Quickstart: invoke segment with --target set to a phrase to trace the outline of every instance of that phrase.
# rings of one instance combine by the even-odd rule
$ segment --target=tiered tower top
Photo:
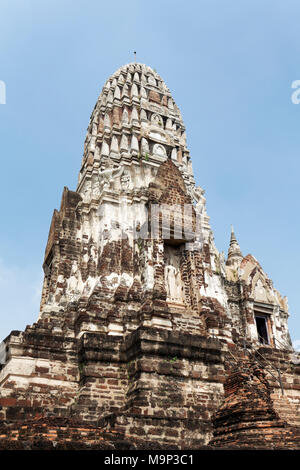
[[[160,76],[151,67],[138,63],[131,63],[120,68],[108,79],[101,92],[91,116],[84,147],[84,151],[77,189],[82,195],[87,193],[86,180],[91,180],[92,176],[105,171],[138,164],[142,161],[153,167],[158,168],[167,158],[171,158],[183,175],[188,191],[192,191],[194,181],[189,152],[186,145],[186,133],[181,114],[167,86]]]

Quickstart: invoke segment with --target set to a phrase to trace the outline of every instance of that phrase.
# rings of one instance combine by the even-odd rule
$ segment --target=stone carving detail
[[[130,173],[128,171],[124,171],[120,179],[122,189],[124,190],[128,190],[130,188],[131,178]]]
[[[124,108],[122,116],[122,123],[124,124],[128,124],[129,120],[129,117],[128,112],[126,108]]]
[[[205,191],[199,186],[200,187],[195,187],[192,192],[192,197],[196,204],[196,211],[199,212],[203,212],[206,204],[206,198],[204,197]]]
[[[81,292],[79,288],[80,277],[80,270],[79,272],[77,261],[74,261],[72,265],[71,274],[68,287],[71,295],[71,300],[73,301],[77,299]]]
[[[151,73],[148,78],[148,82],[149,84],[154,86],[156,85],[156,81],[153,75]]]
[[[149,145],[147,139],[146,139],[143,137],[141,141],[141,147],[143,156],[144,155],[149,154]]]
[[[84,186],[83,197],[84,201],[87,202],[89,201],[91,192],[91,181],[87,181],[85,187]]]
[[[90,282],[89,284],[88,280],[83,290],[83,295],[84,297],[88,297],[90,293],[91,289]]]
[[[153,148],[153,154],[156,155],[162,156],[166,156],[166,150],[164,146],[160,144],[155,144]]]
[[[151,119],[151,124],[162,129],[163,129],[163,121],[160,115],[156,114],[152,114]]]
[[[254,297],[256,300],[265,301],[265,302],[268,301],[266,294],[266,290],[261,279],[258,279],[255,286],[254,291]]]
[[[104,157],[108,156],[109,154],[109,146],[107,142],[105,141],[103,141],[101,149],[101,156]]]
[[[112,167],[112,163],[109,159],[106,164],[106,169],[101,171],[99,171],[99,179],[101,190],[106,190],[110,189],[113,182],[116,178],[120,177],[123,171],[124,171],[124,167],[119,165],[116,169]]]
[[[128,152],[128,139],[126,135],[124,134],[123,133],[120,145],[120,150],[124,152]]]
[[[165,283],[167,294],[167,300],[180,303],[183,302],[183,287],[180,270],[180,253],[174,248],[170,246],[165,246]]]

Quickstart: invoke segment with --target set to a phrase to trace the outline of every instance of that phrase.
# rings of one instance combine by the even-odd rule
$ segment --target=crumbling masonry
[[[90,118],[76,192],[64,188],[60,210],[54,210],[43,265],[45,274],[39,319],[23,332],[14,331],[5,339],[6,359],[0,370],[0,448],[82,448],[172,448],[232,447],[299,448],[300,402],[300,357],[293,351],[288,331],[288,306],[252,254],[243,256],[233,230],[227,259],[216,249],[206,210],[204,191],[195,185],[182,117],[165,83],[153,69],[142,64],[132,63],[121,68],[107,80]]]

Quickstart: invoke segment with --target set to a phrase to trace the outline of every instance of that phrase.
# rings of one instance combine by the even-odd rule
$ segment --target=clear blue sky
[[[137,60],[154,67],[166,82],[182,112],[186,127],[196,180],[206,190],[207,206],[218,249],[227,251],[232,222],[244,254],[251,253],[256,257],[282,294],[288,296],[291,315],[289,323],[293,340],[300,339],[299,267],[300,263],[299,238],[300,106],[291,103],[292,82],[300,78],[300,3],[296,0],[236,0],[138,1],[50,0],[0,0],[0,79],[6,82],[8,103],[0,106],[1,208],[0,256],[0,340],[13,329],[20,330],[37,319],[42,275],[41,267],[53,209],[59,207],[63,186],[75,189],[89,117],[104,82],[118,67],[133,60],[133,51],[137,50]]]

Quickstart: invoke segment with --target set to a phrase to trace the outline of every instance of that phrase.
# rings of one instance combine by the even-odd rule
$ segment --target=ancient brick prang
[[[83,440],[85,446],[142,448],[147,445],[181,448],[199,448],[207,445],[213,436],[212,415],[216,427],[213,447],[240,442],[256,444],[257,429],[271,430],[264,443],[272,448],[278,444],[274,428],[296,435],[294,428],[281,424],[298,425],[300,418],[300,358],[292,349],[287,324],[288,306],[253,255],[243,256],[233,230],[227,259],[216,247],[207,212],[204,190],[195,184],[183,120],[171,94],[161,77],[152,69],[143,64],[132,63],[122,67],[108,79],[93,110],[88,128],[76,192],[64,187],[60,209],[54,211],[43,263],[44,277],[40,312],[37,321],[22,332],[14,330],[4,341],[5,359],[0,366],[0,415],[2,447],[23,446],[34,449],[38,438],[41,446],[72,446]],[[227,382],[225,403],[216,414],[224,399],[224,382],[232,354],[240,360],[247,350],[252,359],[257,359],[265,372],[267,383],[252,367],[249,379],[243,365]],[[269,371],[270,363],[280,378],[280,384]],[[236,388],[240,401],[236,402],[230,390]],[[243,402],[245,397],[257,405],[255,409]],[[248,386],[250,381],[255,397],[251,399]],[[285,391],[284,400],[281,395],[281,384]]]

